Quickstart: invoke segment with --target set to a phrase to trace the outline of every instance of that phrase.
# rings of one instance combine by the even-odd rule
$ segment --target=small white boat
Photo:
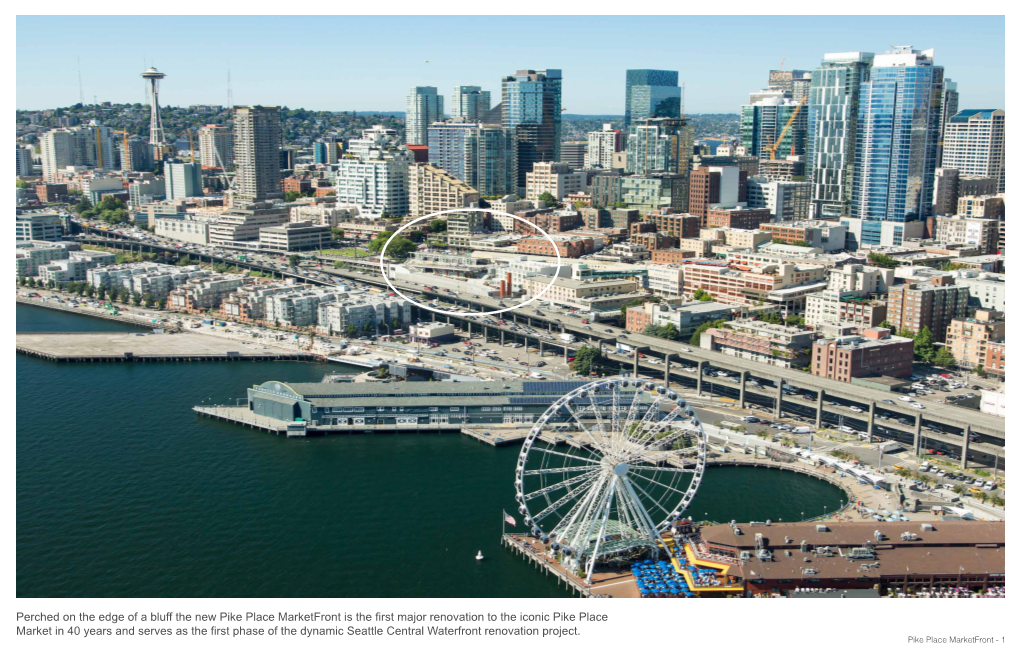
[[[476,560],[480,561],[484,559],[483,553],[479,550],[475,558],[476,558]]]

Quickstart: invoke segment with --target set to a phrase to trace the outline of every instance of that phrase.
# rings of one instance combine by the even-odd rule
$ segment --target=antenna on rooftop
[[[83,109],[85,107],[84,98],[83,88],[81,75],[80,62],[80,55],[77,59],[77,65],[79,84],[79,97],[80,105]]]

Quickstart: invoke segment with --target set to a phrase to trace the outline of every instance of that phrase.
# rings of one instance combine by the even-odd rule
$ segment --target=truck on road
[[[576,340],[575,336],[569,333],[560,333],[558,336],[559,339],[565,343],[570,344]]]

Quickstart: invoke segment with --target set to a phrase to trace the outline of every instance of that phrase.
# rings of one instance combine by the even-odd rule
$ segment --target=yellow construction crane
[[[193,141],[194,133],[190,129],[184,132],[188,136],[189,142],[189,148],[191,161],[189,162],[195,163],[195,158]]]
[[[787,133],[790,127],[797,117],[802,106],[807,101],[808,97],[804,96],[798,103],[790,117],[783,128],[775,143],[767,148],[770,154],[770,160],[776,160],[776,152],[780,146],[782,141]],[[791,144],[791,156],[795,155],[795,147]]]

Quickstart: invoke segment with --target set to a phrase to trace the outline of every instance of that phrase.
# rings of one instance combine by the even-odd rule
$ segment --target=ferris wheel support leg
[[[624,478],[623,483],[635,503],[638,513],[643,519],[645,524],[659,542],[667,555],[672,559],[673,555],[669,548],[665,543],[657,528],[651,519],[647,511],[640,503],[640,501],[634,491],[629,479]],[[656,556],[658,556],[658,550],[656,550]]]
[[[615,491],[619,478],[615,476],[608,489],[598,534],[597,538],[586,568],[586,577],[585,584],[590,587],[592,577],[599,548],[603,539],[611,508]]]

